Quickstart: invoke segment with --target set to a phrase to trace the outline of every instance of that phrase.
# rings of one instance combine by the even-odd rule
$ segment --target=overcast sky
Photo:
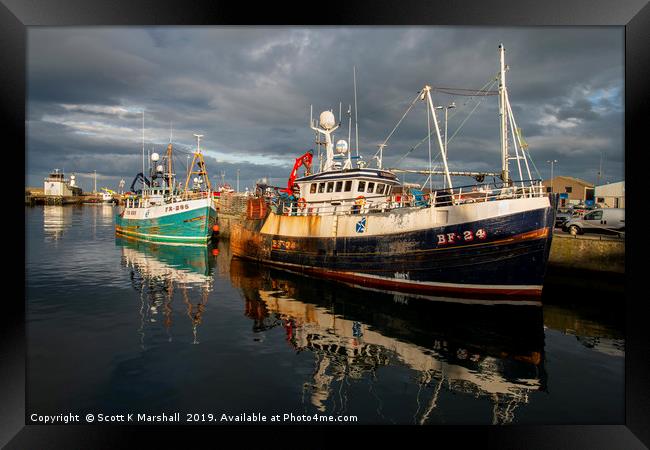
[[[347,104],[353,104],[353,65],[357,66],[357,86],[360,152],[373,168],[372,157],[423,85],[474,89],[485,86],[498,72],[498,45],[502,42],[506,48],[507,80],[511,104],[541,178],[550,177],[550,160],[558,160],[553,174],[575,176],[595,183],[602,154],[605,182],[624,180],[624,124],[623,120],[624,36],[623,27],[531,28],[461,27],[128,27],[52,28],[28,27],[27,185],[42,186],[44,177],[55,167],[77,175],[84,190],[92,190],[92,172],[97,171],[98,186],[116,187],[122,177],[129,184],[142,165],[142,109],[145,113],[145,147],[163,154],[170,137],[170,121],[176,149],[186,151],[197,144],[192,134],[204,134],[201,144],[212,181],[217,182],[225,171],[225,180],[233,185],[239,168],[241,190],[265,176],[283,186],[296,158],[314,146],[314,134],[308,127],[310,103],[316,117],[323,109],[333,109],[338,120],[339,102],[344,102],[342,124],[335,139],[348,138]],[[433,102],[444,105],[455,100],[457,108],[449,113],[449,138],[464,124],[448,145],[450,170],[500,170],[499,124],[497,97],[453,97],[436,92]],[[427,142],[400,159],[427,134],[426,106],[419,101],[390,140],[384,154],[384,167],[428,168]],[[186,155],[177,153],[177,172],[185,172]],[[424,178],[408,174],[407,182],[423,182]]]

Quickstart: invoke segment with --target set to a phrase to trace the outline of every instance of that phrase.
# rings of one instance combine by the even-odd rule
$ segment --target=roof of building
[[[598,187],[609,186],[616,185],[620,185],[624,186],[625,181],[623,180],[621,181],[605,183],[600,185],[595,186]]]
[[[556,176],[555,175],[554,180],[563,179],[568,180],[575,183],[581,184],[588,187],[594,187],[594,185],[593,184],[581,179],[575,177],[565,176]],[[552,181],[549,178],[548,180],[544,180],[544,183]]]

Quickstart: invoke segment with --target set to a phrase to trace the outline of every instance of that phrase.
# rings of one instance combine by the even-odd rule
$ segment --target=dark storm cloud
[[[478,88],[488,83],[498,71],[497,45],[502,41],[506,47],[507,79],[514,114],[530,146],[530,152],[543,177],[549,176],[547,160],[558,159],[557,173],[595,180],[601,153],[605,153],[610,182],[623,178],[623,31],[617,28],[542,28],[374,27],[259,28],[245,27],[148,27],[144,28],[30,28],[28,39],[28,184],[41,184],[42,177],[54,167],[86,174],[96,170],[114,186],[120,178],[134,175],[141,167],[141,110],[145,110],[145,147],[163,152],[169,139],[171,123],[176,148],[188,150],[194,143],[193,132],[206,135],[202,140],[213,179],[225,171],[232,185],[239,167],[242,189],[264,175],[274,178],[279,185],[288,174],[295,158],[313,146],[314,136],[308,127],[310,103],[316,118],[322,109],[333,109],[337,118],[341,101],[344,119],[336,138],[348,138],[347,105],[353,103],[352,66],[357,66],[360,151],[368,161],[423,85]],[[495,170],[500,166],[497,97],[486,97],[449,145],[450,165],[457,169]],[[424,103],[417,104],[385,148],[384,166],[392,167],[427,134]],[[449,133],[452,137],[478,100],[434,94],[437,105],[455,101],[458,108],[450,110]],[[400,167],[428,167],[427,141],[401,161]],[[434,139],[432,153],[439,154]]]

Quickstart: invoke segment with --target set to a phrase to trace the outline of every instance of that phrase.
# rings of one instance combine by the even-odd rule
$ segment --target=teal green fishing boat
[[[138,173],[131,186],[131,193],[125,196],[124,203],[119,209],[116,219],[116,234],[151,242],[184,245],[205,245],[212,237],[217,221],[217,213],[208,176],[199,141],[192,163],[188,171],[184,187],[177,183],[173,170],[172,143],[168,145],[166,154],[162,158],[156,153],[151,154],[151,160],[155,166],[149,170],[149,179],[142,172]],[[135,192],[135,186],[140,181],[143,187]]]

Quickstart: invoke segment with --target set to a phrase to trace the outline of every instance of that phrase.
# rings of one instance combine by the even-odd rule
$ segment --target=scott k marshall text
[[[152,415],[139,413],[115,414],[95,414],[89,413],[84,416],[85,422],[90,423],[151,422],[181,422],[183,417],[186,422],[231,422],[246,423],[269,422],[324,422],[353,423],[359,421],[356,415],[344,415],[300,414],[286,413],[267,416],[260,413],[244,413],[235,415],[206,413],[196,414],[187,413],[182,417],[181,413],[177,413]],[[35,413],[30,415],[30,420],[37,423],[50,424],[64,424],[78,422],[83,420],[79,414],[40,415]]]

